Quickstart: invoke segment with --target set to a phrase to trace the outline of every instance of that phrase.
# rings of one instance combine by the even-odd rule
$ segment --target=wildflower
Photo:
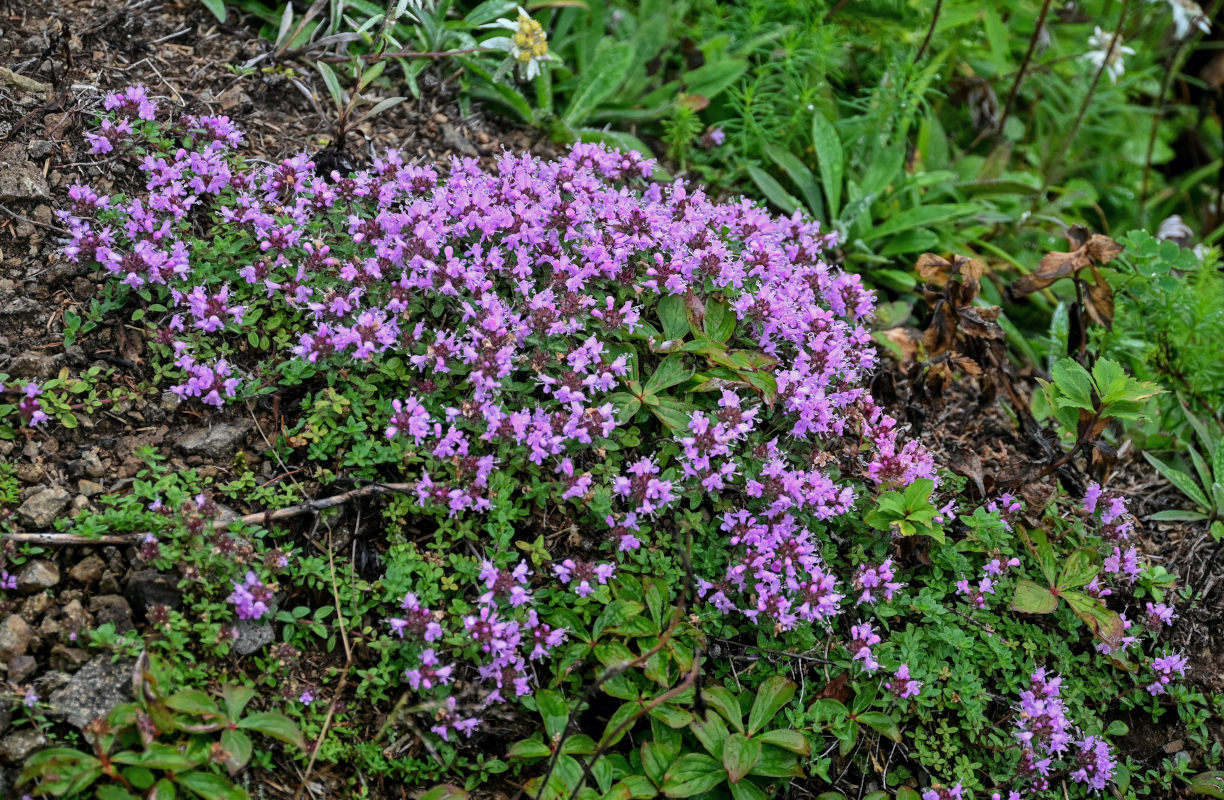
[[[23,701],[24,705],[28,708],[33,708],[38,703],[40,698],[36,692],[31,688],[26,691]]]
[[[896,694],[899,699],[906,699],[918,696],[924,683],[911,678],[908,664],[902,664],[896,671],[892,679],[885,682],[885,687]]]
[[[1154,629],[1159,629],[1162,624],[1172,626],[1174,620],[1177,616],[1174,612],[1173,608],[1162,603],[1156,603],[1146,602],[1145,607],[1147,615],[1148,626]]]
[[[707,149],[712,149],[720,146],[725,142],[726,136],[725,131],[718,127],[710,127],[703,135],[701,139],[701,145]]]
[[[858,576],[855,581],[855,588],[860,589],[861,593],[857,601],[858,604],[877,602],[875,592],[879,591],[885,600],[891,601],[896,591],[902,588],[904,584],[892,580],[895,576],[891,556],[878,566],[860,565]]]
[[[1174,28],[1174,37],[1179,40],[1185,39],[1190,32],[1191,28],[1196,28],[1205,34],[1210,32],[1211,24],[1199,3],[1192,0],[1166,0],[1169,4],[1173,16]],[[1149,0],[1149,2],[1158,2],[1161,0]]]
[[[940,785],[936,785],[924,791],[922,795],[922,800],[962,800],[963,796],[963,787],[959,781],[951,787],[947,787]]]
[[[553,566],[554,573],[561,581],[571,585],[577,582],[577,587],[573,589],[579,597],[587,597],[595,591],[593,582],[602,585],[606,584],[615,573],[615,565],[608,563],[598,563],[580,560],[567,559]]]
[[[431,730],[445,741],[450,742],[450,733],[461,733],[470,738],[474,729],[479,723],[479,719],[474,717],[465,717],[456,710],[458,701],[453,697],[447,697],[436,715],[436,724],[431,726]]]
[[[31,382],[24,387],[25,397],[18,403],[18,410],[22,417],[30,427],[35,427],[47,421],[49,417],[41,408],[37,398],[43,393],[41,388],[36,384]]]
[[[1154,696],[1166,693],[1168,686],[1175,677],[1184,677],[1189,660],[1182,654],[1173,653],[1168,655],[1155,658],[1152,662],[1151,666],[1156,675],[1156,680],[1147,687],[1147,691]]]
[[[881,637],[875,633],[870,623],[863,623],[851,627],[850,633],[852,640],[848,646],[853,661],[860,661],[865,671],[870,673],[878,669],[880,665],[875,659],[870,648],[882,641]]]
[[[309,706],[313,702],[315,698],[308,688],[301,693],[299,697],[299,701],[303,704]]]
[[[484,41],[482,45],[490,49],[507,51],[511,62],[516,63],[525,79],[530,81],[540,74],[542,62],[559,61],[557,57],[549,52],[547,36],[541,24],[535,20],[520,6],[517,19],[500,18],[487,27],[500,27],[514,32],[508,37],[496,37]]]
[[[1095,66],[1099,71],[1103,66],[1111,81],[1116,84],[1118,78],[1125,72],[1124,61],[1124,55],[1135,55],[1135,50],[1124,45],[1121,35],[1103,31],[1098,25],[1094,33],[1089,39],[1089,46],[1093,49],[1081,57]]]
[[[1106,741],[1094,736],[1088,736],[1074,744],[1075,751],[1072,763],[1074,767],[1070,774],[1072,780],[1089,785],[1093,789],[1099,791],[1105,788],[1116,767],[1116,762]]]
[[[243,582],[233,584],[233,591],[227,600],[234,604],[236,613],[239,618],[254,620],[262,618],[268,612],[272,594],[270,590],[264,586],[254,571],[248,571]]]

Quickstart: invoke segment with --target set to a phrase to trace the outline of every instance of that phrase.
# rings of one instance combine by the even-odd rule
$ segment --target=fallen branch
[[[359,498],[380,494],[407,493],[416,490],[416,483],[374,483],[332,497],[308,501],[284,508],[252,513],[229,520],[227,524],[235,522],[266,525],[270,523],[303,515],[317,513]],[[126,534],[92,536],[67,532],[19,532],[0,534],[0,541],[7,541],[55,546],[92,545],[130,545],[140,543],[150,532],[137,532]]]

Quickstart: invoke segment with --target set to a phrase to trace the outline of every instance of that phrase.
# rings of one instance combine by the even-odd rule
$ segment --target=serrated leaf
[[[1080,364],[1069,358],[1058,360],[1051,371],[1051,376],[1059,394],[1056,404],[1063,408],[1070,407],[1083,409],[1091,413],[1096,410],[1091,398],[1092,384],[1090,375]]]

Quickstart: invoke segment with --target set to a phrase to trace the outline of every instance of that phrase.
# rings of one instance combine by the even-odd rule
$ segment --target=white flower
[[[1192,27],[1198,28],[1202,33],[1209,33],[1211,24],[1200,5],[1193,0],[1166,0],[1171,8],[1175,28],[1174,33],[1175,38],[1179,40],[1186,38]],[[1149,0],[1149,2],[1161,2],[1161,0]]]
[[[1123,60],[1125,55],[1134,55],[1136,51],[1129,47],[1123,45],[1123,41],[1119,33],[1115,44],[1115,34],[1103,31],[1098,25],[1089,40],[1089,44],[1093,49],[1082,57],[1091,63],[1099,70],[1103,63],[1112,83],[1116,83],[1118,78],[1125,72]]]
[[[513,31],[512,36],[491,38],[482,42],[483,47],[505,51],[509,54],[510,60],[520,68],[524,77],[529,80],[540,74],[540,64],[547,61],[560,61],[548,51],[547,35],[540,23],[535,20],[520,6],[518,18],[514,20],[501,18],[486,27],[499,27]]]

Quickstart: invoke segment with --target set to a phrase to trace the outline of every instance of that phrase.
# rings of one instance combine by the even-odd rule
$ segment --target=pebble
[[[22,617],[17,614],[11,614],[0,623],[0,661],[8,661],[17,656],[24,655],[28,648],[34,632]]]
[[[17,574],[18,591],[27,595],[33,594],[50,589],[58,584],[61,576],[58,566],[53,562],[42,559],[35,559],[25,564]]]
[[[105,569],[105,563],[96,555],[90,555],[76,564],[69,572],[69,576],[76,582],[80,584],[91,584],[100,580]]]
[[[27,728],[12,733],[0,740],[0,761],[12,765],[23,765],[31,755],[47,746],[48,741],[45,735],[39,730],[35,728]]]
[[[71,495],[65,488],[56,486],[48,489],[30,497],[18,508],[17,515],[24,523],[35,529],[45,529],[51,525],[70,503]]]

